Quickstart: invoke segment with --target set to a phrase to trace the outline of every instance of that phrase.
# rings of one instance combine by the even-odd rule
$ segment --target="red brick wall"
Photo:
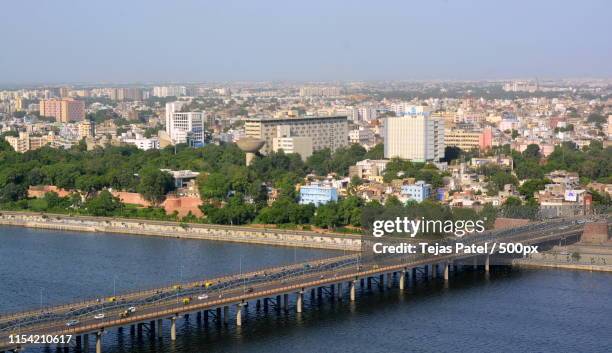
[[[40,186],[30,186],[28,189],[28,197],[33,198],[40,198],[44,197],[45,193],[50,192],[54,192],[58,194],[58,196],[63,197],[70,195],[71,191],[59,188],[53,185],[42,185]]]
[[[166,213],[171,214],[176,210],[181,217],[188,215],[187,214],[191,211],[192,214],[196,216],[201,217],[204,213],[197,207],[203,203],[199,197],[183,197],[169,196],[162,204],[163,208],[165,209]]]
[[[531,221],[527,219],[521,219],[501,218],[497,218],[494,223],[494,229],[500,229],[516,227],[522,226],[527,224]]]
[[[132,204],[139,205],[145,207],[149,207],[151,204],[143,198],[140,194],[136,193],[128,192],[116,191],[112,191],[112,195],[119,198],[123,203],[128,204]]]
[[[607,222],[599,222],[595,223],[586,223],[584,229],[583,234],[581,238],[581,242],[586,243],[597,243],[597,244],[606,242],[610,239],[609,234],[608,226]]]

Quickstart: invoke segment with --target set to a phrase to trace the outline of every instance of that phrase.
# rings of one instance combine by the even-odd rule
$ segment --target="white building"
[[[359,120],[361,121],[365,121],[369,122],[377,119],[377,109],[373,107],[362,107],[358,109]]]
[[[158,97],[170,97],[174,96],[177,97],[181,96],[185,96],[187,91],[185,86],[157,86],[153,88],[153,96]]]
[[[207,121],[205,112],[184,112],[180,111],[186,102],[176,101],[178,102],[171,102],[166,104],[166,131],[173,143],[173,144],[184,143],[188,143],[194,146],[198,146],[204,144],[204,133]]]
[[[429,111],[420,110],[422,112],[398,117],[391,117],[385,118],[384,127],[384,154],[385,158],[391,158],[396,157],[421,162],[431,161],[436,162],[443,158],[445,146],[444,141],[444,121],[440,118],[432,117]]]
[[[375,141],[375,137],[374,132],[370,129],[366,127],[360,126],[360,128],[349,131],[349,142],[352,144],[359,144],[364,146],[368,146],[373,145]]]

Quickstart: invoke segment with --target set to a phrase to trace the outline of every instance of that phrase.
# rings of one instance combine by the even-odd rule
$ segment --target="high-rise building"
[[[204,144],[204,132],[206,127],[211,125],[206,112],[182,112],[181,109],[187,103],[178,101],[176,102],[170,102],[166,104],[166,131],[170,138],[174,144],[181,143],[188,143],[193,146],[200,146]]]
[[[386,117],[384,123],[384,154],[385,158],[391,158],[396,157],[421,162],[431,161],[436,162],[443,158],[445,145],[444,138],[444,121],[440,118],[432,117],[429,110],[425,109],[417,109],[417,113],[398,117]]]
[[[273,139],[278,137],[278,127],[282,127],[285,135],[293,137],[307,137],[311,138],[313,151],[329,148],[332,152],[339,148],[348,145],[348,122],[346,116],[319,117],[309,116],[301,117],[271,118],[250,118],[245,121],[245,135],[266,141],[264,145],[260,151],[265,154],[273,152]]]
[[[175,96],[173,97],[185,96],[187,90],[185,86],[157,86],[153,88],[153,96],[158,97],[170,97]]]
[[[142,89],[138,88],[111,88],[109,93],[110,99],[114,100],[123,101],[127,100],[134,101],[139,101],[143,99]]]
[[[71,99],[49,99],[47,100],[41,100],[39,108],[41,117],[42,116],[55,118],[59,122],[67,122],[80,121],[85,118],[85,104],[83,101]]]

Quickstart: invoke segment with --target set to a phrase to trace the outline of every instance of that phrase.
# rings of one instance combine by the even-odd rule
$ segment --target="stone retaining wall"
[[[271,245],[356,251],[360,250],[361,238],[355,235],[345,235],[321,234],[314,232],[264,229],[243,227],[191,224],[130,219],[88,217],[0,211],[0,225],[21,226],[26,227],[69,231],[118,233],[183,238],[225,241]]]

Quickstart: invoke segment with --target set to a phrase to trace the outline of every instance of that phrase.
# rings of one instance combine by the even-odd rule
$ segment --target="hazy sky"
[[[68,0],[5,0],[0,8],[0,32],[2,36],[0,55],[0,83],[108,82],[286,80],[328,81],[339,80],[479,79],[525,77],[553,78],[566,77],[612,77],[612,1],[466,0],[371,1],[299,0],[204,1]]]

